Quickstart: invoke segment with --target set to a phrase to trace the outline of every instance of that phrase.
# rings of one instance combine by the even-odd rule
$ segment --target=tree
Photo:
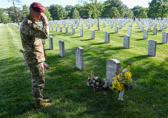
[[[100,2],[97,1],[99,0],[89,0],[89,2],[85,1],[84,2],[85,6],[87,6],[89,10],[91,10],[90,14],[91,12],[92,14],[92,18],[97,18],[98,22],[98,31],[100,31],[99,21],[99,17],[101,17],[102,12],[104,9],[105,5]]]
[[[138,14],[138,18],[147,18],[147,13],[145,8],[143,8],[139,10]]]
[[[17,22],[21,20],[19,20],[21,17],[21,12],[19,8],[17,6],[15,9],[17,13],[17,18],[13,7],[9,7],[11,8],[7,8],[6,11],[9,17],[11,18],[12,22]]]
[[[73,10],[76,8],[79,12],[80,17],[82,17],[84,15],[88,14],[88,10],[86,9],[85,8],[85,7],[79,4],[77,4],[75,5]]]
[[[71,5],[66,5],[65,8],[66,12],[67,11],[69,19],[70,18],[72,18],[72,15],[75,8]]]
[[[117,8],[116,7],[112,7],[109,12],[110,17],[113,18],[119,18],[120,16],[120,14]]]
[[[45,14],[48,20],[53,20],[53,18],[52,18],[50,13],[48,9],[48,7],[46,7],[45,10]]]
[[[8,1],[13,3],[13,6],[16,18],[17,18],[18,25],[20,25],[19,20],[19,11],[18,13],[15,6],[15,2],[19,4],[21,1],[19,0],[8,0]]]
[[[75,9],[72,16],[73,19],[76,19],[80,18],[79,12],[75,7]]]
[[[163,17],[168,13],[168,0],[161,0],[160,3],[161,1],[160,11],[159,9],[160,15],[159,15],[163,21]]]
[[[144,8],[140,6],[135,6],[132,10],[134,14],[134,16],[138,17],[138,16],[140,9]]]
[[[0,23],[7,23],[11,22],[11,21],[8,15],[6,13],[5,15],[5,10],[1,9],[0,10]]]
[[[25,5],[23,5],[20,16],[19,20],[22,21],[29,13],[29,7]]]
[[[109,17],[109,13],[112,7],[116,7],[119,12],[121,17],[124,17],[126,13],[127,10],[125,9],[128,9],[127,6],[122,3],[121,0],[108,0],[104,2],[105,6],[103,13],[103,17]]]
[[[148,17],[152,18],[156,18],[160,17],[162,20],[163,18],[168,12],[168,0],[152,0],[149,4],[149,8]]]
[[[125,16],[125,17],[132,18],[133,16],[134,15],[132,10],[128,10]]]
[[[60,5],[56,4],[57,5],[50,5],[49,10],[50,13],[52,18],[54,19],[52,20],[58,20],[67,18],[68,13],[66,12],[64,8]]]
[[[159,11],[161,3],[160,4],[159,0],[152,0],[149,4],[149,8],[148,17],[149,17],[154,19],[159,17]]]

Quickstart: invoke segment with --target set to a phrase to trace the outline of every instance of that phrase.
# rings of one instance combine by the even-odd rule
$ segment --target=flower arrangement
[[[87,83],[87,86],[91,86],[98,89],[98,88],[102,88],[103,86],[103,82],[98,75],[98,77],[93,76],[95,75],[94,74],[93,70],[91,70],[91,75],[89,75]]]
[[[132,89],[132,73],[130,72],[130,68],[128,65],[128,67],[123,69],[122,67],[120,74],[117,74],[115,78],[113,78],[112,86],[113,90],[115,90],[119,91],[119,96],[118,100],[123,100],[123,95],[125,90],[126,92],[129,88]]]
[[[132,73],[130,72],[130,68],[128,65],[128,67],[123,69],[122,67],[121,72],[121,73],[116,75],[115,79],[114,77],[113,80],[112,85],[113,89],[118,90],[116,91],[120,91],[125,90],[125,91],[129,89],[129,88],[132,89]]]

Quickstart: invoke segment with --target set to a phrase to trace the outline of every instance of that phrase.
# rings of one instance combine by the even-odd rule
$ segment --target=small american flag
[[[45,69],[49,69],[49,65],[45,62],[43,62],[44,68]]]
[[[94,79],[94,72],[95,71],[91,70],[91,79]]]

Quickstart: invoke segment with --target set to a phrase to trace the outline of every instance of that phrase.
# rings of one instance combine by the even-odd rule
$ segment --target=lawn
[[[133,25],[132,35],[130,39],[130,49],[123,49],[123,36],[127,34],[129,23],[121,29],[119,29],[119,33],[114,33],[114,27],[110,28],[106,23],[107,28],[103,28],[103,24],[101,21],[101,31],[97,31],[96,23],[90,30],[85,25],[84,33],[84,37],[80,37],[80,26],[76,31],[75,35],[71,35],[71,29],[69,26],[69,33],[65,35],[65,27],[62,33],[53,31],[50,31],[50,36],[53,36],[54,44],[54,50],[46,50],[47,58],[46,62],[50,65],[50,70],[46,70],[46,82],[44,92],[44,96],[52,100],[52,106],[45,108],[35,109],[34,102],[31,92],[31,79],[29,70],[24,60],[23,55],[18,51],[22,48],[19,30],[9,25],[0,25],[0,118],[5,118],[9,117],[16,118],[88,118],[164,118],[168,117],[168,44],[161,44],[162,36],[162,32],[159,30],[157,35],[153,35],[153,31],[149,30],[149,36],[147,40],[143,40],[143,34],[140,30],[135,21]],[[124,101],[117,101],[118,96],[119,95],[109,90],[98,90],[94,93],[92,88],[86,86],[86,82],[92,68],[96,76],[100,76],[103,80],[106,76],[106,60],[113,58],[117,59],[121,62],[121,66],[125,66],[130,65],[131,71],[133,75],[133,89],[124,93]],[[80,46],[84,48],[84,71],[77,70],[75,66],[75,48]],[[157,42],[157,50],[156,57],[148,57],[148,40],[156,40]],[[64,40],[65,46],[65,57],[61,58],[59,55],[59,40]],[[104,44],[104,32],[110,32],[110,44]],[[95,40],[90,40],[91,30],[95,30]],[[45,45],[45,49],[49,48],[48,38]],[[164,29],[163,32],[168,32],[168,29]]]

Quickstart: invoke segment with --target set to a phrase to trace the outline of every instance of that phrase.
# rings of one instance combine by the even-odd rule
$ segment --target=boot
[[[35,99],[35,106],[36,108],[43,107],[47,107],[51,105],[51,103],[46,103],[44,102],[40,99]]]

